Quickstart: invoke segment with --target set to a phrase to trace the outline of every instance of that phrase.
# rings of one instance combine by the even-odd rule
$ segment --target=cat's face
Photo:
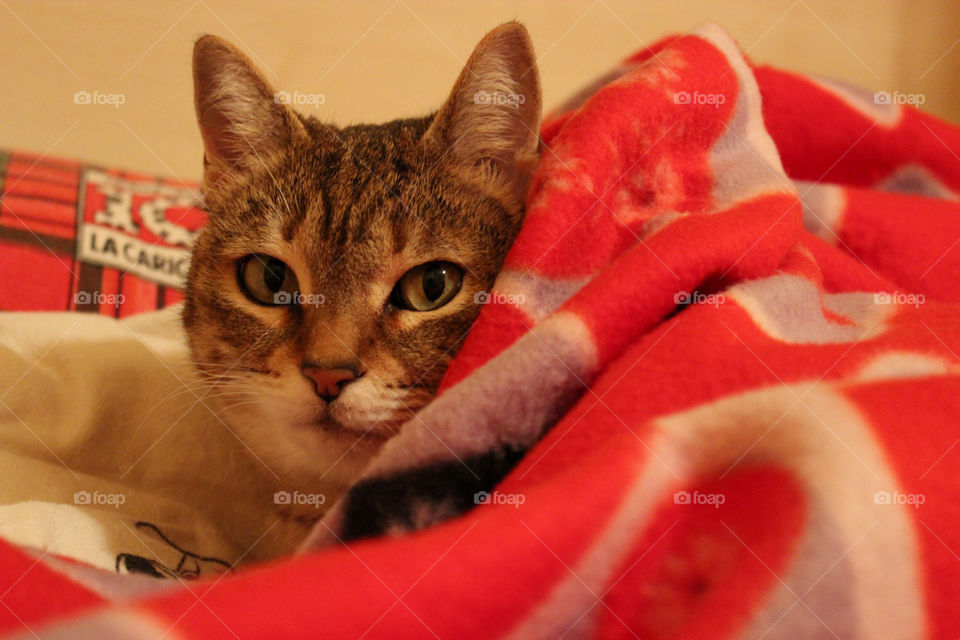
[[[444,373],[480,309],[474,296],[490,289],[521,222],[523,198],[537,150],[540,100],[532,50],[524,28],[512,23],[490,33],[476,49],[443,109],[427,118],[341,128],[301,117],[275,100],[273,91],[244,56],[225,42],[208,36],[197,42],[194,65],[197,110],[205,145],[205,201],[211,219],[194,246],[184,319],[194,359],[209,386],[209,401],[245,444],[275,474],[291,479],[328,478],[348,482],[379,446],[433,396]]]

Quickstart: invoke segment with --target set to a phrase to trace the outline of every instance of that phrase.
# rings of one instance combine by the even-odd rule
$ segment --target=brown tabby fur
[[[223,40],[207,35],[196,43],[194,58],[197,112],[205,145],[205,204],[211,216],[194,248],[183,319],[198,370],[209,387],[211,401],[227,424],[277,478],[280,489],[333,493],[348,485],[378,448],[434,396],[442,376],[480,310],[474,294],[490,289],[521,223],[529,173],[536,158],[540,108],[539,86],[530,41],[523,26],[511,22],[491,32],[478,46],[456,84],[448,102],[438,113],[422,118],[340,128],[296,113],[273,100],[273,90],[244,55]],[[237,260],[254,253],[277,257],[295,270],[301,294],[323,295],[323,304],[268,307],[249,301],[237,284]],[[411,267],[433,260],[445,260],[464,266],[462,290],[445,306],[427,313],[398,309],[387,302],[395,282]],[[365,372],[329,404],[318,398],[301,369],[305,362],[328,368],[354,368]],[[523,105],[476,104],[476,91],[502,91],[524,96]]]

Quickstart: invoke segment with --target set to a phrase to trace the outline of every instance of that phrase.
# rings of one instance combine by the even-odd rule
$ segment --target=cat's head
[[[492,31],[477,46],[441,110],[429,117],[341,128],[296,114],[240,51],[214,36],[201,37],[194,49],[195,104],[204,144],[204,199],[210,221],[195,243],[183,316],[193,356],[215,410],[269,469],[280,476],[350,478],[378,447],[434,395],[446,367],[479,312],[475,295],[490,289],[523,219],[523,202],[538,149],[540,90],[531,43],[524,27],[511,22]]]

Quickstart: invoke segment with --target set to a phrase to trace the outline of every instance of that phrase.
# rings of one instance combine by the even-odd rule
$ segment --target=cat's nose
[[[352,370],[345,368],[326,369],[315,365],[306,364],[302,368],[302,373],[314,383],[317,395],[326,401],[331,401],[339,395],[345,385],[359,376]]]

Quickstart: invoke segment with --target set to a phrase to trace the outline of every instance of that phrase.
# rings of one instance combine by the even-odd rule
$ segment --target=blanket
[[[533,180],[524,226],[479,319],[449,371],[437,400],[412,419],[312,533],[300,555],[111,606],[44,562],[5,547],[0,555],[0,629],[9,637],[31,637],[32,630],[69,637],[506,638],[950,638],[960,636],[960,498],[953,470],[960,461],[960,306],[960,129],[918,111],[897,91],[869,91],[750,64],[722,29],[708,26],[641,51],[573,99],[543,124],[544,155]],[[53,588],[60,593],[56,604],[43,598]]]

